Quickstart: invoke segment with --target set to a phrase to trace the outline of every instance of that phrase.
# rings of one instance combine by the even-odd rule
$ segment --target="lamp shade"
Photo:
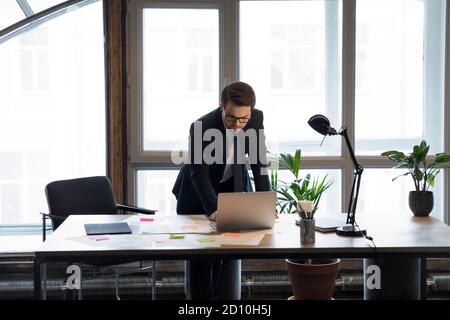
[[[308,123],[314,130],[323,135],[327,135],[330,134],[330,122],[328,118],[327,117],[323,115],[318,114],[313,116],[308,120]]]

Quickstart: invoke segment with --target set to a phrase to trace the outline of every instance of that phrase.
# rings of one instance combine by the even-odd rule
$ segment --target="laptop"
[[[218,202],[216,222],[216,227],[217,231],[233,231],[255,229],[269,229],[274,227],[276,207],[276,192],[236,192],[234,193],[219,193],[218,198]]]

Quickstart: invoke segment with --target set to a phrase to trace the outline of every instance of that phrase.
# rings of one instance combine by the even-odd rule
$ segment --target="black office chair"
[[[109,178],[103,176],[90,177],[66,180],[55,181],[48,184],[45,189],[49,213],[42,213],[42,221],[43,241],[45,241],[47,230],[56,230],[69,215],[78,214],[119,214],[120,211],[147,214],[154,214],[156,211],[141,208],[133,206],[129,206],[116,203]],[[128,263],[133,261],[115,261],[116,267],[116,298],[120,299],[118,289],[119,276],[117,263]],[[156,274],[155,263],[153,260],[152,265],[152,297],[155,298],[155,284]],[[49,218],[52,223],[52,227],[48,229],[46,225]],[[94,264],[92,264],[98,266],[106,264]]]

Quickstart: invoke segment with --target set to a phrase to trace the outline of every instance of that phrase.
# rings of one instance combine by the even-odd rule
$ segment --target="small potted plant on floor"
[[[428,216],[432,211],[434,203],[433,193],[428,190],[430,186],[434,188],[435,178],[441,168],[447,167],[450,162],[450,155],[443,153],[437,153],[432,161],[426,159],[430,147],[424,139],[419,145],[414,145],[412,153],[406,155],[402,152],[394,150],[383,152],[381,155],[397,163],[394,168],[402,168],[407,169],[407,172],[392,179],[394,182],[398,177],[410,175],[414,183],[415,190],[409,192],[409,206],[414,215],[419,216]]]
[[[275,168],[271,170],[271,188],[278,193],[277,202],[277,209],[279,213],[298,213],[301,220],[306,218],[314,220],[314,214],[318,209],[320,200],[324,192],[332,185],[333,181],[329,179],[327,175],[322,178],[312,178],[310,173],[303,177],[300,176],[301,150],[297,149],[294,155],[288,153],[277,155],[277,161],[284,167],[289,170],[293,177],[291,181],[282,181],[278,179],[278,172]],[[294,295],[289,299],[313,300],[317,299],[322,300],[331,300],[334,289],[335,282],[340,263],[340,259],[286,259],[287,268],[289,272]]]

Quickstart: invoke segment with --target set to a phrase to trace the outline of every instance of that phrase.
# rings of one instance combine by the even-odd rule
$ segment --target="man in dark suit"
[[[193,123],[190,128],[188,157],[177,178],[173,191],[177,199],[177,214],[206,214],[210,220],[214,221],[217,213],[217,195],[222,192],[232,192],[253,191],[249,175],[244,162],[244,155],[248,153],[256,191],[270,191],[270,185],[267,173],[267,168],[265,138],[263,130],[263,112],[254,108],[256,99],[253,89],[248,84],[241,82],[235,82],[225,87],[222,92],[220,107],[203,116]],[[241,266],[239,260],[191,260],[186,263],[187,290],[188,298],[193,299],[240,299]]]

